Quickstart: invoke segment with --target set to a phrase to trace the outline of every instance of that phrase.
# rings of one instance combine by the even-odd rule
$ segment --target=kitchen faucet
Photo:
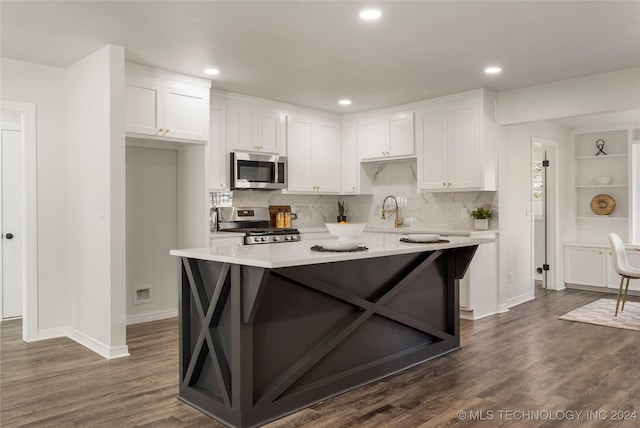
[[[393,196],[390,195],[386,197],[385,198],[382,205],[381,215],[380,218],[385,219],[386,218],[385,213],[388,212],[394,212],[395,216],[395,228],[398,228],[403,225],[403,221],[399,217],[399,211],[397,199]],[[386,202],[390,197],[395,203],[395,208],[386,210],[385,207]]]

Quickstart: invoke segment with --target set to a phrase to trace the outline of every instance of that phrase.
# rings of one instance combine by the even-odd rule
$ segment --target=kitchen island
[[[359,240],[368,250],[342,253],[312,251],[310,247],[322,242],[308,241],[249,246],[231,245],[199,249],[172,250],[171,254],[182,258],[182,282],[180,296],[180,366],[179,399],[230,426],[243,427],[258,426],[330,397],[405,369],[459,348],[458,280],[462,278],[479,244],[493,241],[449,236],[450,243],[402,243],[395,234],[361,236]]]

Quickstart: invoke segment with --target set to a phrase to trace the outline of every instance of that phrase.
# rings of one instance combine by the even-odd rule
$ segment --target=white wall
[[[177,183],[178,167],[177,163],[178,151],[174,150],[133,147],[126,147],[126,206],[127,227],[126,236],[127,274],[127,324],[178,316],[179,259],[170,255],[169,250],[177,248]],[[151,291],[151,303],[133,304],[136,289],[150,287]]]
[[[498,92],[498,124],[505,125],[587,114],[636,108],[640,106],[640,67],[627,69],[528,87]]]
[[[565,184],[571,182],[572,171],[571,150],[571,135],[568,129],[546,122],[535,122],[526,124],[506,126],[502,127],[499,140],[500,161],[499,180],[500,234],[499,238],[500,252],[500,282],[501,286],[500,303],[508,307],[533,298],[532,233],[531,164],[531,137],[537,137],[558,142],[558,200],[557,211],[560,215],[558,243],[556,254],[562,255],[562,243],[566,238],[566,234],[571,233],[570,216],[564,214],[572,211],[571,187]],[[558,257],[560,263],[555,263],[556,272],[561,272],[562,257]]]
[[[36,105],[37,156],[37,184],[38,272],[38,333],[36,339],[64,335],[63,330],[69,323],[68,274],[66,267],[69,263],[68,253],[63,249],[67,234],[66,211],[63,193],[66,184],[64,170],[66,149],[65,145],[64,106],[64,70],[0,57],[0,99],[31,103]]]
[[[124,48],[107,46],[67,68],[64,73],[66,102],[66,157],[61,166],[66,173],[65,199],[67,207],[66,227],[68,232],[65,246],[69,256],[68,271],[69,297],[71,303],[69,336],[106,357],[127,356],[126,337],[125,272],[124,235],[125,231],[124,196],[125,153],[124,148],[124,121],[121,107],[124,101]]]

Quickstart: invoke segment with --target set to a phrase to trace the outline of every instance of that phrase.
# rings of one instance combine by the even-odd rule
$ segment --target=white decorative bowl
[[[606,176],[602,176],[600,177],[595,177],[595,183],[598,185],[607,185],[611,184],[612,180],[612,177]]]
[[[360,223],[350,222],[346,223],[324,223],[330,233],[334,236],[338,237],[340,241],[341,240],[349,240],[360,235],[366,227],[366,223]]]

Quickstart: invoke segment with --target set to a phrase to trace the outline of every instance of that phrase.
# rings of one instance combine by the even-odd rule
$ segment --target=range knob
[[[274,236],[273,239],[274,242],[280,241],[280,237],[278,236]]]

